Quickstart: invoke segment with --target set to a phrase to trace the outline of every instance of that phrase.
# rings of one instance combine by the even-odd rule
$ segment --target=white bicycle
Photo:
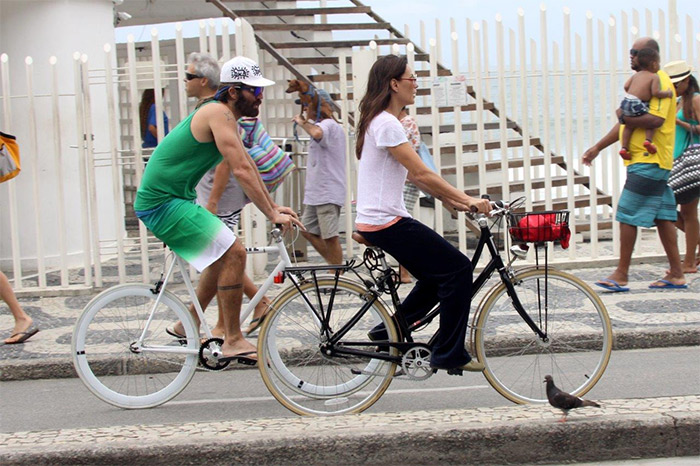
[[[168,401],[180,393],[191,380],[199,363],[209,370],[221,370],[230,362],[220,362],[222,339],[214,338],[205,319],[187,270],[187,262],[175,255],[163,277],[155,285],[141,284],[117,285],[102,292],[89,302],[76,324],[72,340],[72,357],[78,375],[92,393],[107,403],[123,408],[132,409],[155,407]],[[245,249],[249,254],[275,252],[279,253],[279,262],[241,314],[241,322],[246,319],[265,295],[277,276],[290,269],[292,265],[279,228],[271,231],[273,246]],[[177,264],[201,323],[204,340],[200,337],[187,307],[180,298],[167,289]],[[185,338],[178,338],[166,333],[166,327],[178,320],[183,323]],[[287,274],[293,283],[299,283],[302,278]]]

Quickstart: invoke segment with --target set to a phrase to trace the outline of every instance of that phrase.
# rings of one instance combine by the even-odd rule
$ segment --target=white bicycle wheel
[[[79,376],[92,393],[107,403],[127,409],[148,408],[160,405],[173,398],[185,388],[195,372],[198,358],[198,336],[187,308],[176,296],[167,291],[163,293],[157,307],[153,309],[158,295],[151,292],[151,286],[144,284],[127,284],[113,287],[99,294],[88,304],[77,322],[72,339],[72,351],[74,366]],[[165,328],[174,324],[178,320],[184,324],[186,339],[179,340],[166,333]],[[147,324],[147,331],[139,345],[139,342]]]
[[[515,310],[512,299],[502,283],[493,288],[484,299],[484,304],[476,317],[476,326],[473,331],[476,356],[486,367],[484,374],[491,385],[506,398],[518,404],[547,402],[544,375],[552,375],[558,388],[578,396],[585,394],[596,384],[607,367],[613,345],[612,328],[606,308],[596,293],[578,278],[567,273],[555,270],[530,269],[516,273],[513,281],[516,293],[525,310],[547,337],[546,341],[534,333]]]
[[[288,409],[300,415],[330,415],[361,412],[377,401],[391,383],[397,364],[365,356],[336,353],[327,344],[327,334],[321,331],[321,324],[303,297],[307,297],[316,310],[322,309],[328,321],[331,337],[348,325],[348,332],[332,347],[372,352],[378,348],[368,339],[367,332],[379,323],[384,323],[388,331],[390,341],[398,341],[398,334],[391,318],[382,302],[377,300],[363,313],[359,312],[368,299],[369,294],[363,285],[342,278],[334,289],[334,278],[319,278],[318,283],[308,282],[301,285],[302,294],[293,286],[280,294],[271,305],[271,310],[262,327],[258,341],[259,369],[264,382],[274,397]],[[386,349],[393,355],[397,355],[397,349]],[[332,298],[332,312],[326,314]]]

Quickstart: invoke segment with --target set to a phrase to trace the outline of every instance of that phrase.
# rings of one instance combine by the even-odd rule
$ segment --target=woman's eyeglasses
[[[194,79],[202,78],[203,76],[198,75],[187,72],[185,72],[185,79],[188,81],[190,81]]]
[[[412,81],[414,84],[417,80],[418,79],[414,76],[410,76],[412,77],[404,78],[398,78],[398,80],[405,80]]]
[[[242,90],[246,90],[252,93],[256,98],[263,94],[264,87],[258,87],[248,86],[240,85],[242,86],[238,86],[235,88]]]

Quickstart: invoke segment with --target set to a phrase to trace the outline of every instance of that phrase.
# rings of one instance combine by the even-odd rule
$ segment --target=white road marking
[[[259,402],[275,400],[270,394],[269,396],[234,398],[209,399],[197,400],[192,400],[170,401],[167,405],[189,405],[208,404],[231,403],[238,403]],[[469,390],[478,390],[490,388],[490,385],[477,385],[475,386],[445,387],[439,388],[405,389],[387,390],[384,395],[397,395],[423,393],[450,392]]]

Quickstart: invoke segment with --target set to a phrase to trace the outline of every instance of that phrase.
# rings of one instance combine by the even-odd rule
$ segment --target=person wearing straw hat
[[[253,365],[257,363],[256,347],[245,339],[240,328],[240,312],[243,290],[243,276],[246,258],[245,248],[230,229],[215,215],[194,202],[196,198],[195,187],[205,173],[223,159],[248,197],[273,224],[281,224],[286,231],[294,224],[304,229],[293,210],[276,205],[267,191],[254,162],[246,151],[240,136],[233,106],[242,92],[259,93],[261,88],[275,83],[263,77],[259,66],[251,60],[238,61],[234,58],[222,66],[220,78],[221,84],[213,100],[201,106],[182,121],[159,144],[146,167],[134,204],[137,217],[161,240],[180,256],[202,273],[198,289],[198,298],[202,304],[210,302],[216,294],[223,307],[225,331],[221,362],[230,361]]]
[[[688,288],[683,273],[674,223],[677,219],[674,194],[667,183],[673,164],[673,144],[675,136],[675,108],[672,99],[653,97],[649,102],[649,112],[637,117],[624,116],[618,111],[619,122],[600,140],[583,154],[583,164],[590,166],[601,151],[621,139],[624,126],[632,126],[636,128],[631,137],[629,147],[631,158],[624,161],[627,174],[625,185],[619,199],[615,218],[620,224],[620,255],[617,268],[609,275],[594,284],[611,292],[629,292],[628,277],[638,227],[649,228],[655,226],[669,262],[669,269],[663,277],[651,283],[648,288],[659,289],[675,289]],[[630,51],[630,68],[637,72],[640,68],[638,57],[639,51],[645,48],[653,48],[658,54],[660,45],[652,38],[643,36],[634,42]],[[656,128],[652,142],[658,151],[652,154],[644,146],[645,128]],[[661,90],[673,90],[673,86],[665,71],[658,71]]]
[[[668,74],[675,88],[677,96],[676,133],[674,147],[674,161],[678,160],[690,145],[700,144],[700,88],[697,80],[692,74],[692,69],[684,59],[667,63],[664,67],[664,71]],[[685,233],[686,251],[683,266],[684,273],[697,273],[700,262],[700,226],[698,220],[698,204],[700,196],[700,164],[696,164],[696,170],[689,172],[685,171],[686,187],[675,193],[676,201],[680,206],[679,218],[675,225]]]

